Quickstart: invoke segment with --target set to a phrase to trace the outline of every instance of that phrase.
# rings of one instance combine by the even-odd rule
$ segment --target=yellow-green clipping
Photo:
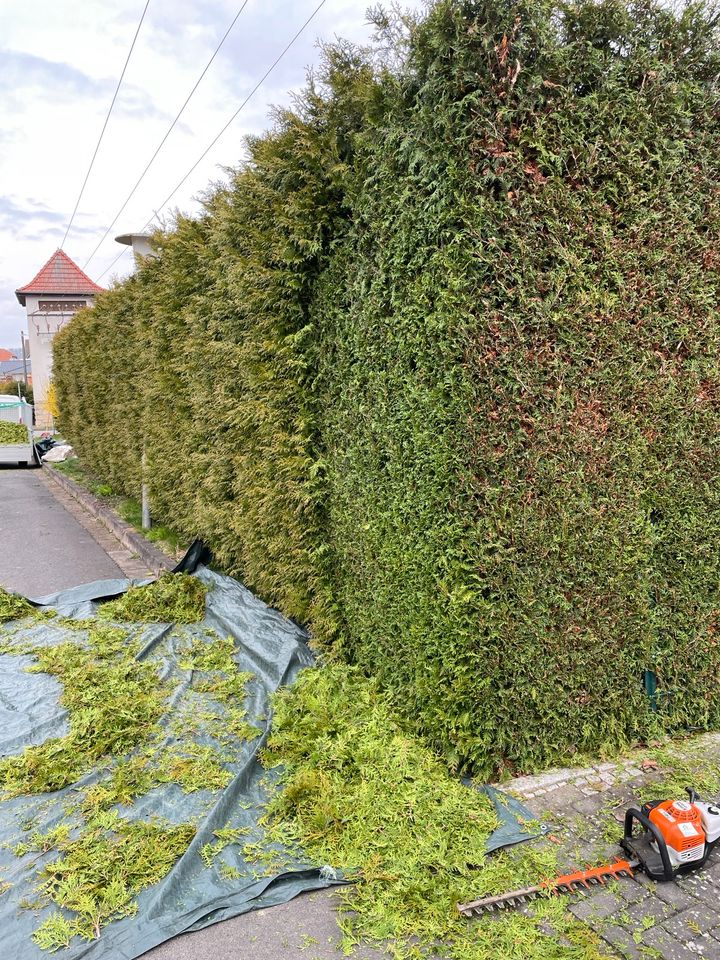
[[[0,420],[0,445],[6,444],[10,445],[13,444],[28,443],[28,428],[21,424],[10,423]]]
[[[34,615],[37,610],[22,597],[9,592],[0,587],[0,623]]]
[[[419,958],[440,945],[441,956],[455,960],[596,960],[600,956],[595,935],[570,915],[562,901],[538,900],[534,917],[517,914],[469,922],[457,914],[456,903],[478,896],[478,891],[498,893],[536,883],[558,872],[553,845],[530,844],[486,857],[485,842],[498,823],[488,797],[462,783],[427,746],[400,726],[386,697],[356,669],[333,663],[301,673],[294,686],[275,695],[273,727],[264,757],[266,764],[281,766],[281,790],[271,802],[266,820],[269,839],[296,844],[316,863],[344,867],[357,882],[342,891],[349,912],[341,921],[345,947],[366,940],[389,943],[389,953],[395,957]]]
[[[102,605],[98,612],[98,617],[104,620],[119,622],[171,623],[195,623],[201,621],[205,614],[205,601],[207,590],[203,583],[195,577],[184,573],[173,574],[167,573],[152,583],[142,586],[132,587],[119,598]]]

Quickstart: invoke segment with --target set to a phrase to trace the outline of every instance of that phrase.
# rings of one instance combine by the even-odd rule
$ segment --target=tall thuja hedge
[[[138,483],[142,433],[156,509],[169,521],[210,541],[222,563],[348,658],[381,677],[403,713],[454,763],[484,774],[499,768],[529,768],[585,750],[609,749],[654,730],[717,725],[718,443],[718,204],[717,33],[711,13],[696,4],[678,13],[647,3],[571,3],[437,2],[423,22],[405,27],[376,13],[381,33],[375,52],[329,49],[325,79],[250,147],[250,159],[225,188],[209,194],[204,214],[159,237],[160,257],[71,323],[58,340],[56,367],[64,428],[82,454],[128,488]],[[114,419],[119,440],[112,454],[102,447]],[[642,690],[645,676],[658,682],[653,700]],[[100,355],[98,368],[86,379],[86,358]]]
[[[99,298],[95,313],[78,315],[55,347],[63,427],[68,436],[81,438],[83,407],[105,425],[126,418],[114,395],[115,377],[131,376],[139,388],[135,462],[145,453],[153,513],[182,532],[206,539],[221,564],[291,616],[303,621],[331,621],[332,602],[323,584],[328,559],[322,520],[322,471],[314,454],[318,445],[310,349],[314,335],[310,312],[314,285],[349,214],[344,201],[348,165],[352,163],[354,133],[373,111],[377,87],[373,68],[362,54],[341,43],[327,50],[319,86],[311,83],[294,111],[279,111],[273,131],[248,142],[249,161],[231,176],[229,187],[208,191],[203,215],[196,220],[179,217],[171,230],[159,232],[154,240],[158,256],[148,259],[130,282]],[[122,348],[135,351],[131,369],[108,376],[104,392],[83,386],[88,357],[101,365],[114,354],[113,331],[123,323],[116,306],[130,285],[135,291],[134,323]],[[106,463],[97,431],[78,441],[79,453],[104,471]],[[141,471],[114,478],[119,489],[138,497]]]
[[[284,612],[303,622],[329,621],[332,604],[325,586],[327,535],[323,521],[323,473],[318,455],[317,398],[314,388],[313,343],[317,335],[310,315],[316,282],[332,256],[333,244],[349,215],[345,200],[345,187],[353,155],[353,135],[373,108],[376,86],[373,72],[362,56],[342,44],[326,51],[322,91],[312,83],[295,110],[279,112],[273,133],[249,141],[250,161],[233,176],[230,186],[211,200],[212,229],[208,244],[213,287],[204,312],[204,332],[198,329],[192,343],[202,344],[203,377],[212,384],[211,403],[205,408],[219,443],[208,452],[196,515],[211,518],[211,542],[219,559]]]
[[[80,311],[53,341],[54,360],[53,377],[57,390],[64,432],[84,460],[95,467],[98,474],[119,490],[128,490],[138,497],[141,483],[142,426],[144,382],[142,375],[145,357],[138,332],[143,300],[141,287],[134,278],[102,295],[93,309]]]
[[[719,664],[713,626],[718,600],[718,349],[718,206],[717,33],[696,5],[678,17],[647,4],[567,9],[562,21],[562,45],[541,48],[536,66],[516,78],[517,104],[472,152],[499,186],[494,228],[486,194],[467,198],[470,215],[483,221],[485,233],[475,291],[483,316],[465,358],[476,388],[468,493],[477,509],[475,554],[487,607],[482,623],[500,664],[497,725],[505,753],[544,755],[562,740],[583,749],[648,730],[641,681],[644,668],[655,672],[659,686],[655,707],[666,726],[701,726],[718,723],[720,701],[714,680]],[[514,74],[514,45],[524,43],[519,29],[498,72],[498,93]],[[539,751],[532,743],[532,729],[549,731]],[[522,93],[537,99],[527,117]]]
[[[217,442],[224,444],[222,427],[211,413],[213,400],[208,395],[205,379],[205,317],[213,288],[208,242],[211,217],[206,215],[195,219],[178,217],[173,230],[157,236],[158,259],[147,259],[136,278],[142,291],[142,303],[137,316],[138,344],[141,348],[143,405],[142,442],[145,453],[145,478],[149,486],[152,508],[156,516],[167,518],[181,531],[198,531],[210,540],[210,519],[199,510],[208,452]]]
[[[328,447],[330,530],[336,562],[333,567],[347,653],[395,690],[398,703],[451,759],[487,773],[492,764],[532,766],[578,751],[610,748],[651,730],[718,723],[716,626],[718,551],[718,220],[717,34],[708,16],[695,6],[678,16],[649,4],[468,4],[440,4],[417,31],[386,122],[367,134],[363,189],[354,203],[355,226],[323,282],[320,364],[325,371],[324,438]],[[653,700],[642,691],[646,670],[659,684]]]

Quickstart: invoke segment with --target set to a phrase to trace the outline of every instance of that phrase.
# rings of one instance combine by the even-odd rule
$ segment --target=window
[[[60,313],[75,312],[87,306],[86,301],[58,301],[40,300],[38,306],[38,312]]]

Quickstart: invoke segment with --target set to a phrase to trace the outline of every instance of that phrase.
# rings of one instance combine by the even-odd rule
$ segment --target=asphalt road
[[[41,481],[39,470],[2,466],[0,470],[0,585],[30,597],[38,597],[78,584],[106,578],[123,577],[122,571],[93,538],[57,501]]]
[[[123,576],[122,571],[78,521],[65,510],[39,478],[38,471],[0,467],[0,584],[27,596],[36,597],[92,580]],[[143,960],[342,960],[337,945],[340,938],[336,917],[336,891],[320,891],[302,895],[286,904],[250,913],[174,939],[143,955]],[[386,952],[360,948],[354,953],[358,960],[387,960]]]
[[[344,955],[338,948],[340,936],[336,919],[336,907],[337,891],[320,891],[301,895],[287,903],[263,910],[257,910],[189,934],[178,937],[143,955],[141,960],[343,960]],[[388,960],[388,954],[365,947],[357,947],[353,954],[354,960]]]

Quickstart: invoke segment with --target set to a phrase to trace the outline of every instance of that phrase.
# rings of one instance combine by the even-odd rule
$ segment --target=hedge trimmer
[[[514,908],[541,896],[573,892],[620,877],[633,877],[635,872],[645,872],[653,881],[669,881],[678,876],[701,868],[720,838],[720,806],[700,800],[693,788],[687,788],[689,800],[665,800],[644,804],[641,809],[629,808],[624,816],[624,834],[619,844],[630,859],[617,859],[612,863],[577,871],[546,880],[537,885],[457,905],[459,912],[468,917],[488,912]]]

